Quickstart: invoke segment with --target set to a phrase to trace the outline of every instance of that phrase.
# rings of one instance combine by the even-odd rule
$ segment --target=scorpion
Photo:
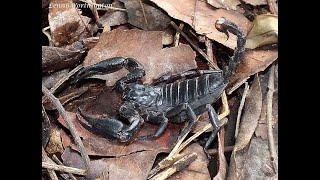
[[[114,84],[113,89],[122,94],[122,98],[124,102],[119,109],[119,115],[124,118],[129,122],[124,124],[121,120],[114,118],[102,118],[98,119],[86,114],[78,107],[79,113],[87,123],[81,123],[86,128],[106,138],[116,139],[121,142],[128,142],[132,140],[149,140],[159,137],[165,130],[169,122],[176,123],[181,123],[188,120],[189,124],[181,131],[180,137],[187,133],[195,124],[197,120],[197,116],[207,111],[208,113],[210,122],[214,129],[205,144],[204,149],[206,150],[215,138],[216,135],[224,124],[219,121],[217,113],[211,104],[217,101],[221,96],[229,81],[240,61],[245,50],[246,37],[242,29],[234,23],[224,18],[219,18],[215,24],[217,30],[224,33],[229,37],[229,32],[237,36],[237,46],[227,65],[221,70],[191,70],[178,74],[164,75],[157,79],[150,85],[141,83],[141,79],[145,74],[143,67],[137,60],[127,57],[116,57],[105,60],[93,65],[85,67],[76,73],[75,78],[75,82],[94,75],[111,73],[119,70],[125,67],[129,72],[127,75],[121,78]],[[138,131],[144,123],[144,121],[159,124],[159,127],[154,134],[151,134],[134,138]]]

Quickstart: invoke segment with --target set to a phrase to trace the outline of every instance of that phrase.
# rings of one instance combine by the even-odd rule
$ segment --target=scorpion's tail
[[[228,66],[225,66],[223,70],[224,81],[227,83],[229,82],[230,78],[235,72],[235,71],[241,60],[244,52],[245,51],[246,37],[246,36],[243,30],[237,25],[232,22],[229,21],[224,18],[219,18],[216,23],[216,27],[220,32],[224,32],[228,37],[229,39],[229,35],[228,32],[229,32],[237,36],[237,46],[234,51],[233,55],[229,61]]]

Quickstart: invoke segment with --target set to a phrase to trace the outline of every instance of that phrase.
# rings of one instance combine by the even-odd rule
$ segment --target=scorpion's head
[[[153,87],[139,84],[131,84],[127,90],[124,96],[124,99],[140,106],[144,106],[148,107],[154,105],[157,101],[158,96],[160,95],[160,91]]]

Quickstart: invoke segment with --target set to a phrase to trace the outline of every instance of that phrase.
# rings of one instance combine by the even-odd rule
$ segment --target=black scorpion
[[[127,142],[132,139],[141,127],[145,120],[153,123],[160,124],[158,130],[153,134],[136,138],[142,141],[159,137],[165,130],[169,121],[175,123],[181,123],[188,119],[190,124],[182,131],[180,137],[190,130],[196,122],[196,116],[208,111],[209,119],[214,129],[204,147],[206,150],[214,138],[222,125],[218,119],[218,116],[211,104],[217,101],[220,97],[240,61],[243,54],[246,40],[244,32],[235,24],[229,21],[224,18],[220,18],[216,23],[216,27],[219,31],[223,32],[229,37],[228,31],[237,36],[237,45],[233,55],[228,62],[228,66],[224,67],[223,71],[219,70],[195,70],[173,75],[165,75],[156,80],[152,85],[146,85],[137,82],[146,74],[142,67],[134,58],[118,57],[105,60],[91,66],[86,67],[79,71],[75,77],[75,82],[87,77],[98,74],[112,73],[124,67],[129,71],[128,75],[118,80],[114,86],[115,90],[123,94],[123,98],[124,102],[119,110],[120,115],[128,120],[129,125],[125,124],[119,120],[114,118],[96,119],[86,114],[79,108],[81,116],[86,120],[88,124],[81,123],[90,130],[108,138],[115,138],[123,142]]]

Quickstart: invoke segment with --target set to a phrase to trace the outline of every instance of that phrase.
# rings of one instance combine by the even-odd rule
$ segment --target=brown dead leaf
[[[142,152],[137,152],[127,155],[119,157],[106,158],[102,158],[97,160],[91,160],[90,167],[91,171],[87,177],[89,179],[95,179],[99,177],[103,174],[106,178],[111,180],[116,179],[128,180],[137,179],[137,180],[142,179],[147,179],[148,172],[150,171],[154,162],[157,153],[154,151],[140,151]],[[79,153],[68,148],[67,148],[63,154],[62,153],[62,158],[65,165],[82,169],[86,167]]]
[[[60,79],[68,74],[68,70],[67,69],[63,69],[65,70],[58,71],[51,74],[52,75],[42,77],[42,86],[43,84],[46,88],[51,89]]]
[[[75,7],[75,5],[72,0],[51,0],[49,7],[49,11],[48,18],[52,39],[56,46],[61,46],[70,44],[76,41],[90,36],[90,31],[89,24],[90,18],[81,15],[81,11]]]
[[[234,76],[232,76],[229,84],[227,88],[227,94],[231,94],[234,90],[240,86],[252,75],[264,70],[273,62],[278,58],[278,50],[276,49],[265,50],[261,49],[256,49],[254,50],[246,50],[243,57],[242,61],[238,67]]]
[[[246,48],[253,49],[264,45],[273,44],[278,42],[278,18],[276,15],[268,14],[263,14],[255,17],[255,19],[253,22],[253,26],[247,36],[246,47]]]
[[[267,2],[267,0],[241,0],[244,2],[248,4],[250,4],[254,6],[265,5],[269,4]]]
[[[236,10],[236,6],[240,4],[241,4],[239,0],[207,0],[208,3],[213,6],[217,8],[222,8],[228,10],[233,9],[231,10]]]
[[[248,145],[249,142],[257,126],[259,118],[260,118],[262,103],[262,95],[260,83],[259,78],[258,76],[255,76],[255,78],[247,96],[242,115],[239,130],[234,149],[234,152],[241,150]]]
[[[128,20],[129,23],[139,28],[146,30],[162,30],[166,29],[169,25],[171,20],[169,16],[164,13],[157,8],[152,6],[151,4],[147,4],[143,2],[145,1],[139,0],[119,0],[124,3],[127,10]],[[141,1],[143,7],[141,7],[141,5],[139,1]]]
[[[76,65],[80,61],[84,54],[84,51],[81,50],[73,51],[62,48],[56,47],[46,46],[42,46],[42,71],[44,74],[48,74],[59,70],[69,68]]]
[[[185,169],[172,175],[172,176],[167,179],[169,180],[173,180],[177,179],[190,180],[198,179],[205,180],[209,180],[211,179],[210,176],[207,166],[208,164],[208,160],[206,155],[203,150],[202,146],[196,143],[193,143],[186,147],[187,148],[181,152],[182,156],[185,156],[186,154],[195,153],[197,154],[197,159],[194,161]]]
[[[121,11],[114,11],[112,12],[107,12],[102,16],[100,18],[100,23],[104,26],[102,27],[108,26],[113,27],[111,26],[115,26],[127,23],[127,16],[125,12]]]
[[[249,146],[242,151],[238,151],[235,157],[231,156],[230,164],[230,168],[229,168],[227,180],[250,179],[278,179],[274,173],[272,165],[270,161],[270,156],[268,144],[268,140],[264,140],[258,137],[253,137],[251,141]],[[277,150],[277,143],[276,148]]]
[[[179,46],[170,48],[162,48],[162,37],[163,33],[159,31],[144,31],[135,29],[129,30],[119,30],[117,29],[110,32],[102,33],[102,34],[98,43],[94,48],[90,50],[84,62],[84,66],[88,66],[109,58],[118,56],[131,57],[137,59],[144,67],[146,74],[143,81],[146,83],[151,83],[156,78],[168,73],[177,73],[197,68],[195,60],[194,61],[196,55],[189,45],[180,44]],[[117,80],[126,75],[128,71],[124,69],[111,74],[100,76],[98,77],[106,80],[107,86],[112,86]]]
[[[205,2],[196,0],[150,0],[157,4],[161,8],[167,12],[171,17],[178,19],[187,23],[192,27],[193,27],[198,34],[205,35],[209,38],[218,42],[228,47],[234,49],[236,46],[237,37],[231,33],[228,40],[227,37],[224,33],[219,32],[215,27],[215,24],[218,18],[224,17],[229,20],[240,26],[244,30],[245,34],[252,28],[252,24],[246,17],[241,14],[237,12],[232,10],[218,9],[213,8],[212,6]]]

